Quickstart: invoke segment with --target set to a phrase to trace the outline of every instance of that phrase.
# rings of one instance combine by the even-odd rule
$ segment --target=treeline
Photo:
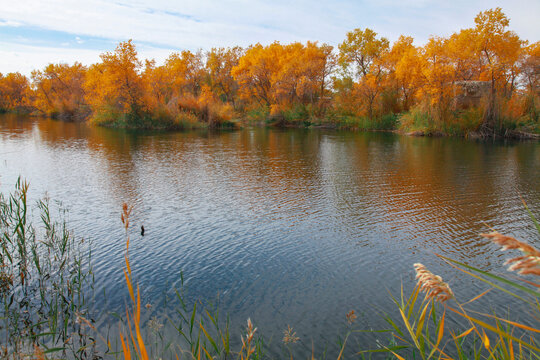
[[[101,62],[87,67],[80,64],[50,64],[42,70],[34,70],[30,78],[17,73],[0,76],[0,108],[9,111],[28,111],[69,119],[89,119],[93,123],[112,126],[155,128],[206,126],[225,126],[240,121],[270,122],[281,125],[304,125],[315,124],[374,129],[396,129],[433,133],[466,134],[472,132],[483,134],[502,134],[508,129],[520,128],[530,132],[539,132],[540,68],[540,41],[530,44],[508,29],[509,20],[499,7],[479,13],[475,19],[475,26],[455,33],[448,37],[432,36],[424,46],[414,46],[412,37],[402,36],[393,44],[370,29],[356,29],[348,33],[345,40],[336,48],[315,42],[283,44],[276,42],[266,46],[258,44],[249,47],[215,48],[209,51],[173,53],[160,67],[152,60],[141,61],[131,40],[119,44],[115,51],[101,54]]]

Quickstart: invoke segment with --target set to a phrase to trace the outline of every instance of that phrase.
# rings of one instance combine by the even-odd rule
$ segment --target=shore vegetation
[[[394,130],[417,135],[449,135],[479,137],[504,136],[539,138],[540,134],[540,43],[523,40],[509,28],[510,20],[499,7],[480,12],[474,19],[472,26],[445,37],[433,36],[423,45],[417,45],[412,37],[403,35],[393,42],[369,28],[351,30],[337,47],[310,41],[306,42],[256,44],[246,47],[213,48],[208,51],[184,51],[173,53],[162,64],[139,58],[135,44],[130,40],[119,43],[115,51],[102,53],[100,62],[87,66],[80,64],[50,64],[43,69],[33,71],[30,77],[17,73],[0,74],[0,110],[5,111],[27,112],[72,120],[87,120],[92,123],[111,127],[164,129],[206,127],[230,127],[254,124],[303,127],[318,126],[370,130]]]

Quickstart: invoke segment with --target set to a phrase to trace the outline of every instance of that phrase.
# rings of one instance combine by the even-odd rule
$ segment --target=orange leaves
[[[247,115],[250,109],[259,108],[261,116],[268,113],[279,116],[287,112],[294,117],[306,116],[323,119],[327,108],[332,107],[337,118],[349,115],[377,117],[391,113],[404,113],[415,106],[424,109],[432,120],[446,122],[453,118],[452,110],[459,110],[457,99],[461,96],[461,82],[489,81],[490,91],[474,94],[476,111],[486,113],[485,119],[504,116],[515,118],[528,116],[536,120],[539,77],[540,47],[538,42],[529,46],[514,33],[507,30],[509,20],[499,7],[478,13],[473,27],[461,30],[448,37],[433,37],[423,46],[416,46],[412,37],[402,36],[390,46],[390,41],[369,28],[350,30],[336,52],[331,46],[314,42],[282,44],[277,41],[268,45],[255,44],[244,50],[240,47],[214,48],[207,52],[184,51],[171,54],[162,66],[152,60],[140,61],[133,41],[121,42],[114,51],[101,54],[101,61],[87,69],[81,65],[51,64],[44,69],[32,73],[33,85],[21,74],[0,75],[0,108],[13,111],[33,104],[34,108],[50,115],[62,113],[70,117],[92,113],[95,122],[106,123],[120,122],[120,126],[173,127],[188,118],[190,123],[201,122],[215,124]],[[290,112],[294,108],[303,110]]]
[[[243,55],[243,49],[239,47],[234,47],[230,48],[214,48],[209,52],[207,53],[206,68],[208,75],[209,85],[217,96],[223,97],[228,102],[233,102],[234,104],[238,89],[238,85],[232,74],[232,69],[238,65],[240,57]]]
[[[203,56],[202,52],[193,53],[189,51],[183,51],[180,53],[174,53],[169,56],[164,65],[166,73],[171,81],[173,96],[182,96],[188,94],[197,95],[202,85],[205,75]]]
[[[356,67],[354,71],[359,77],[364,77],[371,73],[376,73],[380,72],[378,61],[382,58],[389,48],[389,40],[383,37],[377,39],[377,33],[367,27],[365,30],[357,29],[347,33],[347,38],[339,47],[340,55],[339,60],[343,67]]]
[[[366,28],[365,30],[357,29],[347,33],[347,37],[345,41],[339,45],[339,62],[347,76],[358,79],[358,83],[354,87],[355,91],[359,96],[360,104],[366,109],[368,118],[373,118],[375,114],[375,109],[377,100],[382,91],[387,75],[386,69],[388,64],[385,62],[393,62],[389,57],[389,40],[383,37],[377,39],[377,33],[370,29]]]
[[[19,73],[9,73],[4,76],[0,72],[0,109],[9,110],[17,110],[28,105],[29,101],[30,85],[27,77]]]
[[[332,47],[325,45],[320,46],[314,42],[308,42],[304,45],[298,42],[285,45],[275,42],[272,44],[264,47],[258,44],[247,49],[246,53],[239,60],[238,65],[232,69],[232,73],[240,88],[240,95],[246,99],[255,98],[259,103],[274,108],[285,108],[297,103],[305,104],[318,102],[324,94],[326,87],[326,82],[333,65]]]
[[[85,80],[87,68],[76,61],[73,65],[63,64],[50,64],[42,70],[37,70],[32,72],[32,77],[33,83],[36,88],[34,102],[34,106],[44,114],[53,115],[57,114],[66,118],[82,117],[85,103],[85,94],[83,88]]]
[[[501,8],[497,6],[497,8],[484,11],[480,12],[474,19],[476,25],[476,29],[480,34],[480,35],[486,39],[495,35],[503,35],[507,26],[509,25],[509,20],[503,12]]]
[[[108,52],[101,55],[102,62],[91,66],[87,73],[87,80],[84,87],[86,92],[86,98],[89,104],[93,107],[95,111],[102,108],[106,108],[114,113],[121,114],[137,113],[143,108],[144,90],[144,85],[140,74],[142,67],[142,62],[138,59],[135,46],[130,39],[129,41],[120,43],[114,52]]]
[[[524,82],[527,86],[528,90],[531,94],[540,87],[540,71],[537,70],[540,69],[540,40],[526,47],[524,54],[524,60],[522,63],[521,70],[524,76]]]
[[[485,80],[491,80],[493,88],[497,86],[501,88],[502,84],[495,84],[501,81],[505,82],[510,81],[517,69],[516,64],[523,54],[523,48],[527,43],[521,40],[514,32],[506,30],[509,25],[509,20],[503,12],[501,8],[497,8],[481,12],[476,16],[475,21],[476,26],[473,30],[475,35],[475,42],[476,54],[480,60],[480,66],[482,74]]]
[[[240,96],[246,99],[253,98],[262,104],[270,105],[271,101],[272,75],[277,73],[278,61],[278,57],[276,57],[276,50],[282,46],[278,43],[274,43],[266,47],[259,44],[250,47],[240,59],[238,65],[232,68],[232,74],[234,78],[238,83],[240,87]]]
[[[437,37],[431,37],[423,49],[423,57],[421,65],[421,72],[423,80],[422,89],[422,93],[432,105],[436,105],[439,110],[439,117],[443,117],[451,96],[453,88],[452,84],[455,78],[455,68],[448,54],[448,39]]]

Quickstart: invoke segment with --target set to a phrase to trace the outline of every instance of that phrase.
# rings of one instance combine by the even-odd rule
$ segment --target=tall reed
[[[90,300],[94,281],[91,263],[91,252],[87,252],[84,240],[76,241],[72,233],[67,230],[66,223],[53,220],[48,199],[40,200],[35,207],[29,206],[28,194],[29,184],[19,178],[15,186],[15,191],[8,195],[0,194],[0,338],[2,339],[1,354],[3,358],[20,358],[30,354],[42,353],[62,357],[92,358],[96,353],[94,337],[80,319],[92,319]],[[34,226],[33,210],[38,210],[40,226]]]

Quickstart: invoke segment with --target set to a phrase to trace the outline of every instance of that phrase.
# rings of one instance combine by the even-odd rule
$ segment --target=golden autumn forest
[[[321,126],[373,130],[398,130],[409,133],[432,135],[489,136],[513,133],[540,133],[540,42],[529,43],[509,29],[509,20],[499,7],[481,12],[474,18],[474,27],[463,29],[447,37],[432,36],[424,46],[416,46],[412,37],[402,36],[393,43],[370,29],[356,29],[347,33],[346,38],[336,49],[329,45],[315,42],[282,44],[277,42],[267,45],[256,44],[248,47],[214,48],[209,51],[172,53],[162,66],[152,60],[140,60],[133,41],[121,42],[114,51],[101,54],[101,62],[88,66],[80,64],[51,64],[40,70],[34,70],[29,78],[19,73],[0,74],[0,109],[4,111],[25,112],[71,120],[87,120],[92,123],[106,126],[136,128],[155,128],[232,127],[251,123],[281,126]]]

